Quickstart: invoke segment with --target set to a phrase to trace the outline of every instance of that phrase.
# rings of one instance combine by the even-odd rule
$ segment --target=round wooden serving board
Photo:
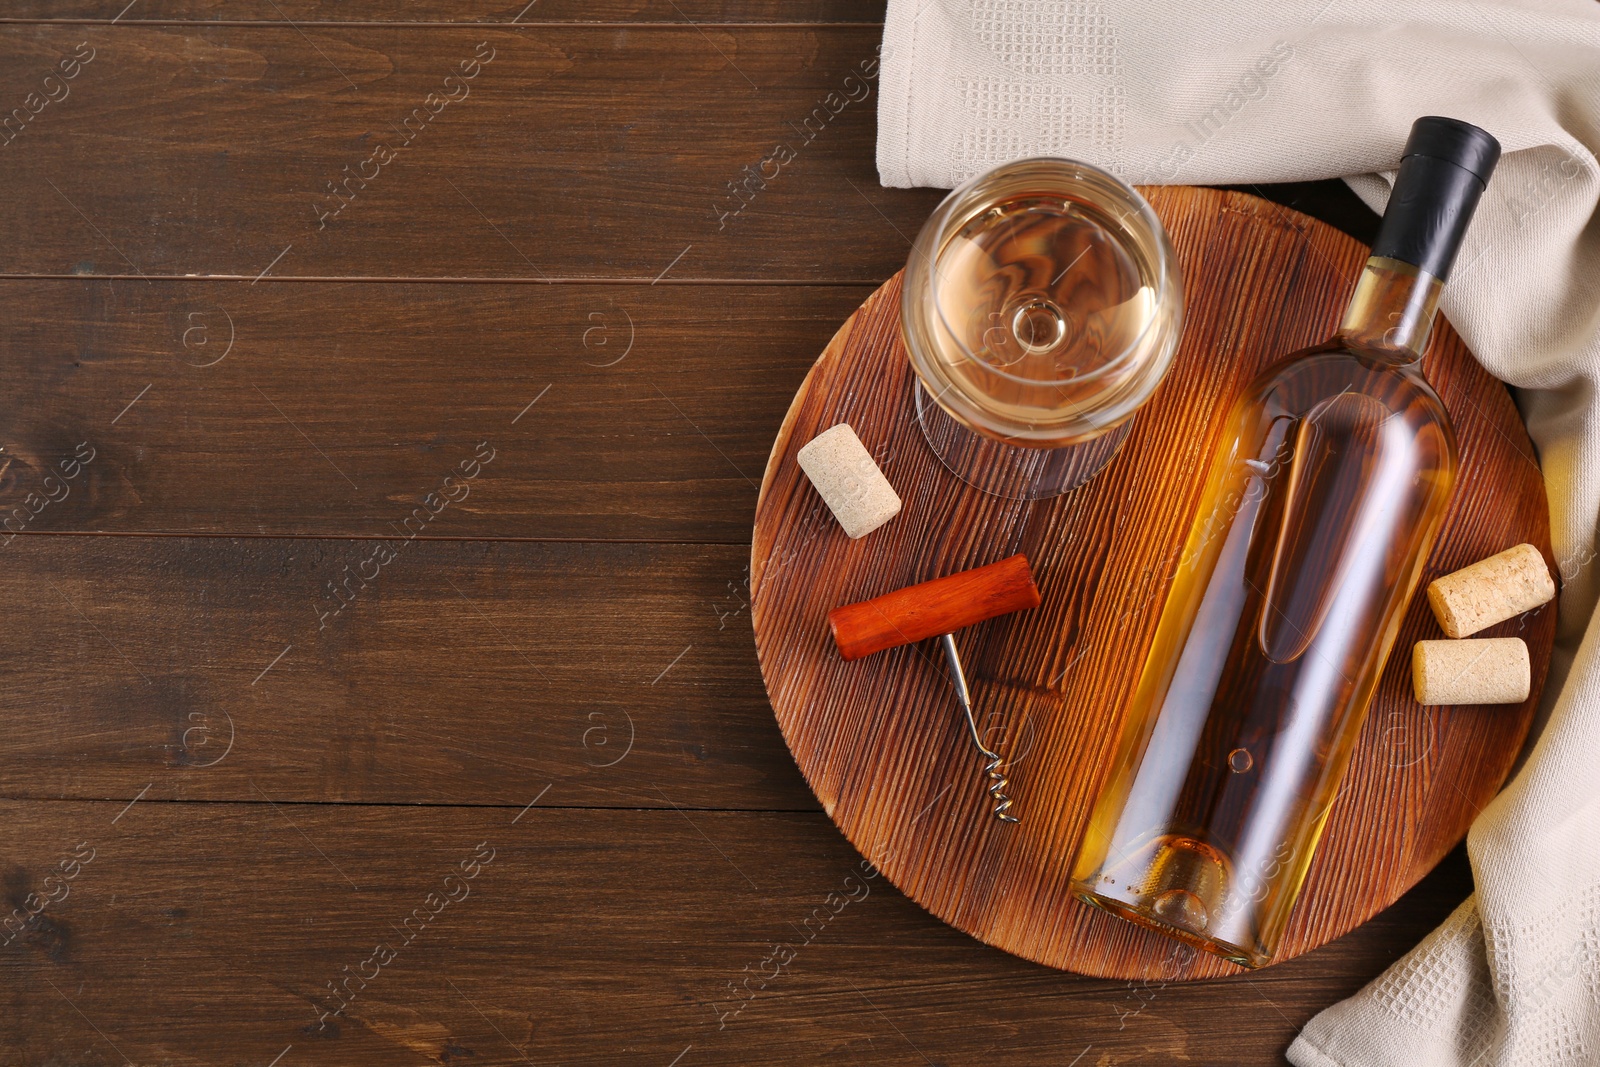
[[[1027,505],[982,495],[951,476],[931,454],[913,418],[912,375],[898,332],[900,279],[889,280],[843,325],[801,386],[774,445],[757,506],[751,569],[753,624],[765,682],[786,741],[827,812],[856,847],[908,895],[943,920],[989,944],[1052,967],[1114,978],[1197,979],[1239,970],[1075,902],[1068,890],[1069,865],[1115,741],[1231,400],[1269,362],[1332,334],[1368,252],[1358,242],[1317,221],[1245,194],[1189,187],[1144,190],[1171,235],[1186,282],[1187,324],[1173,369],[1110,466],[1084,487],[1056,500]],[[1396,900],[1462,838],[1471,820],[1502,784],[1527,734],[1546,672],[1555,623],[1554,604],[1479,636],[1521,635],[1531,648],[1534,693],[1523,706],[1421,708],[1411,694],[1408,653],[1415,640],[1443,637],[1420,592],[1411,605],[1280,954],[1286,960],[1336,938]],[[1458,429],[1463,468],[1423,582],[1520,542],[1532,542],[1550,558],[1547,505],[1533,447],[1505,388],[1479,367],[1454,331],[1441,321],[1424,366]],[[1038,609],[986,622],[957,634],[979,714],[992,745],[1007,755],[1018,826],[991,818],[978,757],[968,739],[935,642],[900,648],[847,664],[832,645],[825,617],[830,608],[1019,553],[1030,559],[1044,600]],[[905,501],[900,516],[860,541],[850,542],[803,475],[794,453],[819,432],[842,421],[853,426]]]

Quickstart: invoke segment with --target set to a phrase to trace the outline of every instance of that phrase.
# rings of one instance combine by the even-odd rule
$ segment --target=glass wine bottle
[[[1415,122],[1377,239],[1338,332],[1330,341],[1277,362],[1252,381],[1235,405],[1174,578],[1106,781],[1094,807],[1072,873],[1074,895],[1088,903],[1249,967],[1270,962],[1278,946],[1392,645],[1447,506],[1458,462],[1449,414],[1419,369],[1440,294],[1468,223],[1500,154],[1489,133],[1458,120],[1427,116]]]

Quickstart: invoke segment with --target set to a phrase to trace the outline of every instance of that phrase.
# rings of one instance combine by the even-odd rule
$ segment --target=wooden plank
[[[724,279],[880,281],[903,263],[912,236],[941,193],[878,189],[873,158],[878,30],[872,27],[700,28],[685,23],[651,28],[453,28],[14,25],[0,37],[0,116],[14,119],[0,134],[0,179],[12,193],[0,205],[0,274],[41,275],[508,278]]]
[[[698,1065],[763,1063],[982,1064],[1219,1062],[1275,1065],[1297,1026],[1371,977],[1446,915],[1471,886],[1459,857],[1376,921],[1323,950],[1262,975],[1192,985],[1088,980],[1010,958],[937,922],[868,871],[822,815],[547,810],[569,798],[558,784],[536,808],[376,808],[290,804],[0,803],[0,856],[5,861],[7,909],[40,910],[0,952],[0,981],[14,1026],[0,1027],[0,1054],[9,1062],[139,1063],[380,1064],[437,1062]]]
[[[248,22],[313,24],[370,22],[419,24],[510,23],[533,25],[556,22],[742,23],[882,23],[886,0],[531,0],[457,0],[451,3],[384,0],[239,0],[222,7],[199,0],[11,0],[0,22],[85,20],[127,23],[172,21],[241,23]]]
[[[344,284],[85,281],[0,281],[0,438],[11,463],[0,476],[0,526],[6,530],[384,537],[485,439],[498,451],[484,489],[421,536],[715,541],[748,544],[758,481],[783,413],[816,355],[866,292],[861,288]],[[97,455],[62,498],[45,477],[85,441]]]
[[[18,539],[6,547],[0,594],[15,620],[0,635],[6,741],[0,747],[0,788],[7,797],[205,798],[522,805],[553,780],[564,805],[815,810],[816,804],[783,745],[758,675],[748,617],[744,548],[512,542],[249,540],[53,536]],[[484,469],[462,506],[494,491],[496,462]],[[460,521],[451,507],[433,521],[448,527]]]

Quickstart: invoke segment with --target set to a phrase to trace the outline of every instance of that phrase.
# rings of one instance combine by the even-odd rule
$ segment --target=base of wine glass
[[[976,433],[955,419],[930,397],[919,379],[914,382],[914,396],[917,419],[925,439],[945,467],[958,478],[986,494],[1013,500],[1040,500],[1062,495],[1089,481],[1109,463],[1131,431],[1134,419],[1130,418],[1097,438],[1079,444],[1048,448],[1008,445]]]

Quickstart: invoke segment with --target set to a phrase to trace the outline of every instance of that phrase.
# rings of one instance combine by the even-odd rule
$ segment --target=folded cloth
[[[1461,118],[1492,131],[1506,150],[1445,290],[1444,312],[1489,372],[1514,385],[1544,468],[1562,585],[1557,650],[1538,739],[1513,780],[1478,818],[1467,837],[1476,890],[1448,922],[1361,993],[1313,1018],[1288,1053],[1299,1067],[1600,1064],[1600,632],[1589,624],[1600,590],[1595,544],[1600,508],[1600,164],[1600,5],[1590,0],[1295,0],[1283,6],[1231,0],[889,0],[881,67],[878,164],[884,185],[949,187],[996,164],[1026,155],[1064,155],[1097,164],[1134,183],[1246,183],[1343,177],[1380,211],[1412,121],[1429,113]]]

